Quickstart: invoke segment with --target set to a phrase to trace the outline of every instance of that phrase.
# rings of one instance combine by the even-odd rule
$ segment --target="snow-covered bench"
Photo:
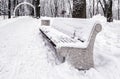
[[[55,50],[56,54],[58,58],[61,62],[64,62],[65,59],[67,61],[76,68],[82,70],[90,69],[90,68],[94,67],[93,54],[93,48],[95,40],[95,38],[98,32],[100,32],[102,28],[100,24],[94,24],[96,25],[92,26],[91,33],[90,31],[89,38],[86,40],[82,41],[75,39],[73,39],[69,36],[57,30],[52,27],[45,27],[45,26],[40,28],[40,30],[42,34],[51,44]]]

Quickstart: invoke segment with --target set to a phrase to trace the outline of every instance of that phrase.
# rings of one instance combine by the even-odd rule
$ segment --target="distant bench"
[[[90,32],[89,37],[87,40],[81,40],[83,39],[77,40],[79,39],[73,39],[69,36],[57,30],[52,27],[45,26],[40,28],[40,31],[45,39],[47,39],[50,44],[52,45],[55,50],[57,56],[59,60],[60,61],[62,62],[67,61],[73,66],[78,69],[82,70],[86,70],[91,68],[94,67],[93,54],[93,48],[95,40],[95,38],[98,32],[100,32],[102,28],[100,24],[95,24],[92,28]],[[68,30],[67,28],[66,30]]]

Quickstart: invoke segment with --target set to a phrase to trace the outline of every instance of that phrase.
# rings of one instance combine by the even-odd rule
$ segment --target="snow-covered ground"
[[[93,68],[87,71],[79,71],[70,66],[67,62],[57,65],[56,62],[56,58],[54,54],[50,48],[45,44],[43,39],[39,31],[40,24],[40,20],[29,17],[24,17],[16,18],[8,20],[0,21],[0,79],[120,79],[120,62],[119,64],[120,56],[120,30],[119,32],[120,26],[120,21],[115,21],[112,23],[107,23],[105,22],[105,18],[99,15],[94,17],[91,19],[100,21],[103,27],[103,30],[98,35],[95,42],[94,53],[95,68]]]
[[[8,19],[8,16],[5,16],[1,15],[0,17],[0,21],[3,20]]]

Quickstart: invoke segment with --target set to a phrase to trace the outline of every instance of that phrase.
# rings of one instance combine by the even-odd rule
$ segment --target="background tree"
[[[8,18],[11,18],[11,0],[8,0]]]
[[[109,0],[107,4],[107,14],[106,12],[107,18],[107,22],[113,22],[113,18],[112,9],[112,4],[113,4],[112,0]]]
[[[72,11],[73,7],[72,9],[73,4],[73,0],[40,0],[41,2],[41,16],[55,17],[72,17]]]
[[[103,10],[104,16],[107,18],[107,22],[112,22],[113,20],[112,7],[113,1],[111,0],[103,0],[103,5],[101,1],[102,0],[99,0],[100,3]]]
[[[93,16],[95,13],[95,9],[94,11],[95,4],[95,0],[93,0]]]
[[[36,12],[36,17],[39,18],[40,18],[40,1],[39,0],[35,0],[35,4]]]
[[[36,6],[35,5],[35,0],[32,0],[31,4],[32,2],[32,5]],[[31,13],[32,16],[34,16],[34,10],[32,10]]]
[[[72,17],[75,18],[86,18],[86,0],[73,0],[73,10]]]
[[[55,17],[59,16],[58,15],[58,0],[54,0],[55,12]]]
[[[118,20],[120,19],[120,15],[119,17],[120,11],[119,12],[120,7],[120,1],[118,0]]]
[[[97,14],[99,14],[103,15],[107,18],[110,19],[110,18],[107,17],[111,17],[111,20],[112,22],[112,18],[116,19],[120,19],[120,12],[119,10],[120,6],[119,2],[120,0],[112,0],[112,6],[110,4],[110,0],[38,0],[40,1],[35,3],[35,1],[38,1],[36,0],[0,0],[0,15],[5,17],[7,16],[8,18],[8,12],[11,12],[11,16],[13,13],[13,11],[18,4],[25,1],[34,5],[36,8],[37,10],[37,4],[38,6],[39,11],[40,9],[40,14],[38,10],[35,12],[42,16],[55,17],[72,17],[81,18],[82,17],[86,18],[84,17],[90,18]],[[28,5],[21,5],[16,11],[16,15],[18,16],[22,16],[27,15],[27,16],[31,15],[29,16],[34,16],[34,11],[32,7]],[[11,7],[9,7],[8,3],[10,2]],[[37,3],[41,3],[41,5],[40,7]],[[85,1],[85,5],[82,5],[84,2]],[[9,11],[9,8],[11,8],[11,11]],[[112,8],[110,9],[111,6]],[[113,7],[113,11],[112,9]],[[78,5],[75,5],[76,4]],[[25,7],[27,8],[24,8]],[[41,7],[41,10],[40,8]],[[85,7],[87,8],[84,8]]]

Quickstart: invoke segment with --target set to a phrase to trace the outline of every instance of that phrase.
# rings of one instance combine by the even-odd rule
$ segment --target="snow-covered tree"
[[[25,1],[29,3],[30,3],[36,7],[36,5],[38,6],[38,10],[36,10],[36,13],[38,13],[38,15],[42,16],[55,17],[73,17],[71,16],[78,18],[78,17],[81,18],[85,17],[90,18],[97,14],[100,14],[105,16],[106,17],[113,17],[115,19],[120,19],[120,5],[119,0],[38,0],[40,1],[40,5],[39,5],[35,3],[36,0],[4,0],[0,0],[0,15],[6,15],[4,16],[8,15],[8,12],[11,12],[11,15],[13,15],[13,12],[16,6],[21,3]],[[22,16],[27,15],[34,16],[35,12],[34,14],[34,10],[31,6],[24,4],[26,5],[21,5],[17,8],[16,13],[17,16]],[[8,4],[9,2],[10,1],[11,5],[11,6],[10,8]],[[111,2],[109,1],[112,1],[112,5],[108,4]],[[107,15],[111,15],[112,16],[107,16]],[[106,9],[106,5],[107,3],[107,7]],[[110,9],[110,7],[111,7],[113,8]],[[37,12],[39,12],[39,11],[40,9],[40,13]],[[11,8],[10,10],[8,9]],[[110,13],[112,14],[107,14]],[[108,11],[109,9],[109,13]],[[111,10],[111,13],[110,11]]]
[[[72,15],[72,0],[41,0],[40,4],[41,2],[41,16],[45,16],[54,17],[71,17]]]

